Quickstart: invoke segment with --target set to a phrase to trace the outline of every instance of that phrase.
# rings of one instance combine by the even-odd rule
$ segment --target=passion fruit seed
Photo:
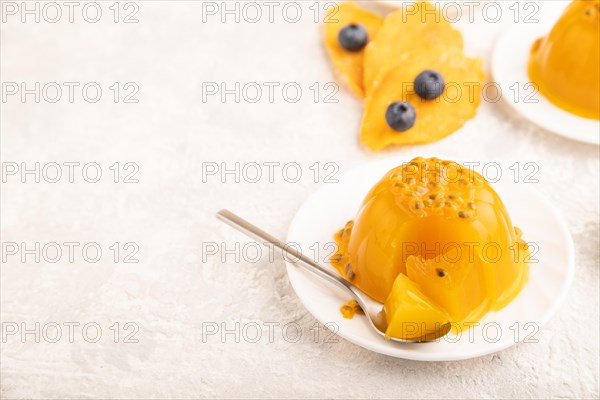
[[[439,72],[432,70],[425,70],[416,77],[414,81],[414,89],[418,96],[425,100],[432,100],[437,98],[442,95],[445,87],[445,83],[443,77]]]
[[[342,48],[348,51],[353,52],[357,52],[363,49],[366,45],[368,41],[368,33],[366,29],[361,25],[357,24],[350,24],[341,29],[338,35],[338,41]]]
[[[428,189],[422,186],[417,186],[415,190],[419,195],[423,195],[427,193],[428,191]]]
[[[438,200],[434,201],[432,206],[435,208],[439,208],[443,207],[444,203],[443,199],[436,199]]]
[[[402,182],[397,181],[392,184],[392,188],[396,190],[402,190],[406,188],[406,184]]]
[[[440,268],[436,268],[436,272],[439,277],[445,277],[447,275],[446,271]]]
[[[459,217],[465,219],[467,219],[471,217],[471,214],[465,211],[459,211],[458,214]]]
[[[475,214],[476,206],[473,189],[478,178],[476,174],[472,178],[463,176],[455,180],[451,180],[445,177],[441,168],[457,164],[447,160],[414,158],[389,174],[389,178],[394,178],[389,187],[394,196],[398,196],[412,211],[416,211],[418,215],[426,216],[430,212],[435,215],[459,216],[464,219],[473,218]]]
[[[340,254],[334,254],[336,255],[332,256],[331,261],[334,262],[340,262],[342,260],[343,256]]]
[[[415,124],[416,118],[416,112],[413,106],[409,103],[404,101],[391,103],[386,110],[385,117],[387,123],[394,131],[403,132],[411,128]]]
[[[348,279],[349,280],[353,280],[355,278],[355,274],[351,269],[351,264],[347,264],[346,267],[346,275]]]
[[[458,207],[455,203],[447,201],[445,203],[445,207],[450,210],[452,211],[456,211],[458,208]]]

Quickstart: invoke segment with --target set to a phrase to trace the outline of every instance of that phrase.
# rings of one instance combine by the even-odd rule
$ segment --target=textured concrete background
[[[132,7],[121,2],[119,20],[137,8],[138,23],[115,23],[111,2],[99,2],[103,12],[100,22],[88,23],[81,16],[82,2],[71,24],[65,6],[60,23],[26,21],[8,14],[1,27],[1,76],[3,82],[61,82],[98,82],[104,93],[97,103],[87,103],[78,88],[71,104],[65,91],[57,104],[12,96],[1,104],[2,162],[11,163],[99,163],[103,174],[98,183],[86,183],[78,168],[70,184],[65,166],[59,183],[35,182],[32,175],[10,175],[2,185],[2,241],[28,244],[60,242],[64,255],[54,264],[51,248],[39,262],[4,249],[1,273],[1,316],[3,327],[0,386],[2,398],[196,398],[200,397],[347,398],[598,398],[599,208],[599,148],[574,142],[535,128],[515,115],[502,103],[483,103],[475,120],[434,147],[437,156],[458,155],[505,164],[533,162],[539,166],[535,187],[549,198],[566,218],[576,246],[576,271],[573,287],[558,314],[536,335],[538,343],[520,344],[499,353],[467,361],[447,363],[412,362],[375,354],[327,333],[302,306],[290,286],[281,257],[270,263],[265,253],[257,263],[231,254],[207,256],[207,243],[246,244],[242,236],[214,219],[214,211],[227,206],[282,237],[299,205],[324,182],[324,163],[333,162],[341,172],[365,162],[404,151],[396,149],[376,154],[363,150],[356,140],[362,105],[343,88],[334,96],[338,103],[324,103],[325,85],[336,80],[321,44],[321,26],[314,21],[314,9],[322,10],[324,3],[301,2],[302,17],[295,23],[284,21],[279,3],[271,24],[265,3],[258,3],[264,15],[256,24],[229,16],[221,23],[222,5],[217,1],[217,16],[206,14],[201,2],[136,1]],[[271,183],[265,176],[257,183],[217,175],[202,179],[202,168],[212,161],[232,168],[236,162],[298,162],[303,176],[296,184],[285,180],[279,166]],[[470,51],[489,59],[496,35],[513,23],[512,2],[501,2],[503,17],[496,23],[486,22],[476,10],[473,24],[463,18],[459,23]],[[256,103],[213,96],[203,102],[203,82],[263,84],[263,98]],[[119,81],[122,95],[132,90],[122,86],[130,81],[138,85],[137,103],[114,102],[109,87]],[[294,104],[284,99],[280,87],[294,81],[302,88],[302,98]],[[100,262],[85,261],[80,248],[94,242],[103,250]],[[240,322],[240,341],[233,334],[202,336],[203,325],[234,330]],[[138,183],[123,183],[126,162],[136,163]],[[298,343],[291,343],[295,332],[283,332],[284,324],[299,323],[302,335]],[[130,241],[139,247],[134,264],[123,260],[135,247],[123,248]],[[280,82],[271,103],[264,82]],[[79,242],[71,263],[64,242]],[[264,330],[256,344],[243,339],[253,337],[256,323]],[[22,328],[34,331],[39,322],[39,344],[32,332],[21,338]],[[114,162],[120,162],[119,184],[114,182]],[[310,87],[316,83],[321,91],[317,102]],[[78,323],[69,339],[68,322]],[[56,323],[63,334],[54,342]],[[540,16],[551,6],[540,2]],[[322,174],[314,181],[314,162]],[[530,12],[521,6],[520,20]],[[103,330],[95,344],[96,326]],[[267,323],[275,323],[271,339]],[[120,251],[115,261],[115,241]]]

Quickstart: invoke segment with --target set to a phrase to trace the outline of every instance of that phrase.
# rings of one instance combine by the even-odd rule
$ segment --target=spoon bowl
[[[304,255],[300,251],[267,233],[254,225],[233,213],[224,209],[217,213],[216,217],[264,245],[269,244],[279,249],[285,256],[290,254],[293,256],[290,262],[302,267],[341,288],[354,298],[364,312],[370,327],[385,339],[397,342],[406,343],[424,343],[434,341],[448,334],[451,330],[451,326],[450,322],[442,325],[438,331],[432,333],[428,333],[420,337],[409,339],[405,339],[387,336],[385,334],[387,327],[387,321],[382,304],[372,299],[359,289],[341,277],[333,273]]]

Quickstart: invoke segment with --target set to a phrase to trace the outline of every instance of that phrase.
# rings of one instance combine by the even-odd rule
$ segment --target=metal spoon
[[[441,326],[439,331],[432,333],[413,339],[403,339],[385,336],[387,325],[385,314],[381,303],[375,301],[345,280],[329,271],[305,256],[299,251],[260,229],[242,218],[227,210],[223,209],[217,213],[217,217],[221,220],[252,238],[263,244],[268,243],[281,250],[283,255],[292,255],[288,261],[305,268],[315,274],[339,287],[345,291],[356,300],[368,318],[369,323],[373,330],[383,337],[397,342],[410,343],[421,343],[434,341],[448,334],[451,328],[451,324],[447,323]]]

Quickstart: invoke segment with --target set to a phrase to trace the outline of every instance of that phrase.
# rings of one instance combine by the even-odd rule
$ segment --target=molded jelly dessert
[[[481,60],[465,57],[460,49],[454,47],[418,49],[407,53],[408,61],[400,67],[381,71],[382,75],[378,80],[379,84],[367,95],[361,130],[361,142],[376,151],[392,144],[407,144],[431,142],[447,136],[462,126],[466,121],[474,116],[480,103],[484,74],[481,68]],[[412,106],[416,115],[412,124],[408,129],[398,130],[386,117],[388,107],[394,102],[407,102]],[[435,76],[440,84],[424,84],[425,78],[430,80]]]
[[[454,29],[434,5],[428,2],[418,2],[411,5],[404,6],[386,16],[378,33],[369,43],[365,49],[364,86],[367,92],[383,83],[379,80],[385,76],[382,72],[398,67],[402,69],[411,64],[410,55],[413,51],[435,47],[463,49],[463,40],[460,32]]]
[[[553,103],[559,107],[574,114],[587,118],[600,119],[600,0],[575,0],[570,4],[547,36],[536,40],[532,46],[528,69],[529,77],[538,87],[540,92]]]
[[[346,2],[330,8],[324,22],[325,45],[333,63],[352,91],[360,97],[364,97],[363,80],[363,64],[364,52],[363,35],[366,30],[366,41],[374,37],[380,26],[383,19],[379,16],[361,8],[352,3]]]
[[[528,268],[525,261],[528,256],[527,244],[521,239],[521,231],[513,226],[506,209],[498,195],[481,175],[452,161],[418,157],[408,163],[392,169],[373,187],[364,200],[355,219],[334,235],[339,250],[330,260],[340,274],[374,299],[383,303],[388,300],[395,282],[401,273],[419,288],[423,300],[439,308],[432,316],[446,311],[454,323],[477,321],[488,311],[501,309],[518,294],[527,279]]]

